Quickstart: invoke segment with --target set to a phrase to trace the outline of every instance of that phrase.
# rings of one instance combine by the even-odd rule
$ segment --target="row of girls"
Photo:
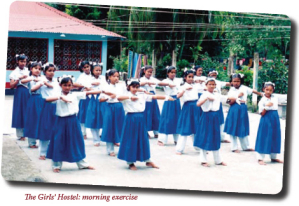
[[[184,72],[184,86],[178,87],[175,78],[176,69],[170,66],[167,70],[168,78],[161,82],[151,77],[152,69],[149,65],[144,70],[145,76],[139,80],[127,81],[127,91],[125,92],[118,83],[120,74],[114,69],[108,72],[108,85],[101,78],[101,65],[92,65],[88,62],[82,62],[80,68],[83,73],[74,84],[72,77],[62,77],[59,81],[60,87],[53,77],[55,69],[54,65],[49,63],[42,66],[36,62],[29,64],[30,74],[26,66],[27,58],[24,54],[17,56],[18,66],[10,76],[12,88],[17,87],[14,100],[12,127],[16,127],[18,139],[24,140],[24,136],[28,136],[28,140],[30,148],[36,148],[35,139],[40,139],[40,159],[52,159],[53,172],[59,172],[63,161],[76,162],[80,169],[93,169],[85,160],[85,150],[83,137],[85,130],[84,126],[91,128],[95,145],[99,145],[99,128],[103,129],[101,141],[106,141],[107,151],[110,156],[115,156],[114,145],[121,141],[118,158],[127,161],[130,169],[136,170],[134,163],[138,161],[145,161],[148,167],[158,168],[150,159],[149,141],[146,133],[152,130],[160,132],[159,143],[163,143],[169,134],[174,134],[175,142],[178,137],[177,154],[182,154],[186,141],[186,136],[195,134],[194,146],[203,150],[214,150],[216,164],[226,165],[220,159],[219,153],[220,143],[220,126],[222,121],[219,117],[220,99],[207,97],[213,93],[218,82],[214,79],[204,81],[199,78],[198,83],[208,85],[213,84],[208,92],[208,96],[202,95],[198,101],[198,88],[193,83],[194,71],[188,70]],[[208,112],[214,108],[217,115],[213,120],[215,124],[211,124],[201,127],[199,122],[207,123],[206,119],[196,114]],[[167,96],[148,95],[155,92],[154,89],[156,84],[164,86]],[[156,122],[159,117],[159,111],[155,99],[166,99],[163,107],[160,124]],[[204,166],[208,165],[205,156],[206,152],[200,151],[201,161]],[[87,92],[70,92],[73,86],[83,88]],[[180,102],[176,98],[183,97],[184,105],[180,113]],[[43,67],[45,78],[38,78]],[[206,128],[212,125],[216,127],[211,130]],[[248,147],[248,139],[244,143]],[[235,98],[229,98],[232,103]],[[234,140],[238,135],[232,135]],[[102,84],[103,89],[97,88]],[[199,139],[206,139],[203,141],[196,141]],[[57,102],[54,105],[48,102]],[[276,158],[272,161],[281,161]],[[94,77],[89,77],[90,72]],[[210,75],[216,72],[209,72]],[[174,89],[179,89],[172,93]],[[174,119],[173,115],[178,115]],[[200,128],[200,132],[195,132]]]

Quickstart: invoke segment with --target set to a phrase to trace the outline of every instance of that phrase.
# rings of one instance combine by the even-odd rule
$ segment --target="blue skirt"
[[[138,161],[142,162],[146,160],[150,159],[150,147],[149,140],[147,135],[147,131],[145,123],[144,112],[139,112],[141,113],[127,113],[124,124],[121,136],[121,141],[118,156],[119,159],[124,160],[128,162],[134,162]]]
[[[150,102],[146,102],[146,105],[144,113],[145,113],[145,116],[147,128],[148,131],[157,131],[159,128],[160,115],[160,111],[158,105],[157,100],[154,100],[154,99]],[[155,94],[152,90],[151,93]]]
[[[220,123],[221,124],[219,125],[224,124],[224,116],[223,111],[222,102],[220,102],[220,107],[218,111],[219,119]]]
[[[50,142],[47,153],[47,159],[51,159],[55,162],[65,161],[68,162],[78,162],[86,157],[85,152],[85,146],[83,136],[81,130],[80,124],[75,114],[70,116],[62,117],[58,117],[58,118],[54,127],[55,132],[52,136]]]
[[[56,104],[54,103],[45,102],[41,114],[40,118],[40,122],[38,130],[38,136],[40,140],[45,141],[50,140],[52,135],[54,131],[54,129],[53,129],[58,118],[55,114],[56,112]]]
[[[106,110],[104,114],[102,132],[101,141],[106,142],[115,143],[119,143],[121,140],[121,134],[124,122],[125,113],[123,107],[122,103],[118,102],[119,103],[109,103],[105,106]]]
[[[86,99],[84,99],[80,100],[79,105],[79,111],[77,115],[77,117],[79,120],[79,122],[83,124],[84,123],[85,123],[86,118],[87,110],[89,103],[90,99],[88,95],[87,94]]]
[[[230,135],[235,136],[242,138],[243,138],[249,135],[249,120],[247,108],[247,105],[243,103],[240,105],[236,103],[235,102],[232,106],[231,104],[226,120],[224,130],[224,132]]]
[[[200,121],[197,127],[195,136],[194,137],[194,146],[198,147],[204,150],[208,150],[213,151],[219,150],[220,146],[221,139],[220,132],[220,123],[218,113],[218,111],[211,111],[207,112],[203,112],[202,117],[201,115]]]
[[[203,112],[202,108],[200,107],[199,106],[200,110],[199,109],[200,113],[198,121],[199,121],[201,116]],[[198,99],[201,97],[202,93],[198,93]]]
[[[174,96],[170,96],[175,99],[177,100],[173,101],[165,101],[163,107],[162,112],[160,118],[159,129],[159,133],[166,134],[176,134],[176,130],[178,121],[181,111],[180,99],[177,98],[175,94]]]
[[[281,143],[281,134],[280,123],[278,114],[277,110],[269,110],[271,111],[267,111],[265,115],[261,117],[260,121],[256,140],[255,151],[262,154],[280,153]]]
[[[91,97],[88,105],[86,117],[85,123],[85,127],[88,128],[98,129],[102,128],[103,123],[103,119],[102,108],[103,103],[99,102],[99,93],[95,98],[93,94],[92,97]]]
[[[44,105],[45,101],[42,97],[41,94],[32,94],[29,99],[28,102],[27,106],[25,122],[24,131],[24,136],[31,138],[38,139],[39,139],[38,135],[38,131],[42,109]]]
[[[25,124],[26,111],[27,107],[27,103],[30,97],[29,91],[26,87],[22,86],[19,85],[15,91],[13,102],[12,121],[12,128],[24,128]]]
[[[195,101],[188,101],[184,103],[183,107],[178,120],[177,133],[183,136],[188,136],[192,134],[195,134],[196,130],[197,125],[198,127],[198,123],[200,112],[200,108],[196,106],[197,100],[193,100]]]

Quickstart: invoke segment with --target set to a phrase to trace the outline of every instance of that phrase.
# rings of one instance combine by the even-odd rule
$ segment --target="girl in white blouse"
[[[281,153],[280,152],[281,144],[281,135],[280,122],[277,110],[278,108],[278,100],[273,94],[275,88],[275,84],[271,82],[266,82],[263,87],[264,95],[258,104],[259,108],[259,112],[262,116],[260,120],[256,141],[255,150],[257,153],[258,164],[263,165],[267,164],[263,161],[265,154],[269,154],[272,162],[283,163],[283,161],[277,158],[277,154]]]
[[[207,78],[206,83],[207,90],[203,93],[197,103],[197,106],[201,106],[203,112],[196,130],[196,133],[194,139],[194,146],[200,148],[200,157],[201,165],[206,167],[210,166],[208,165],[206,155],[207,151],[213,151],[214,159],[216,165],[220,165],[227,166],[223,161],[222,163],[220,156],[219,151],[221,143],[220,128],[220,123],[218,113],[219,108],[220,104],[220,94],[214,90],[216,86],[216,82],[214,78]]]
[[[31,94],[27,104],[26,113],[25,123],[24,128],[24,136],[28,137],[28,143],[30,148],[37,148],[36,141],[36,139],[39,139],[38,135],[38,131],[41,113],[44,104],[44,100],[42,98],[41,94],[41,90],[40,88],[45,84],[47,84],[41,76],[41,72],[42,68],[41,62],[30,62],[28,66],[29,66],[30,72],[29,76],[25,79],[21,80],[21,83],[29,83],[29,88],[30,94]]]
[[[161,82],[166,83],[170,84],[168,85],[170,86],[164,86],[164,90],[166,95],[170,96],[175,99],[177,100],[173,101],[164,101],[163,107],[160,119],[159,128],[159,132],[158,145],[162,146],[167,143],[168,137],[168,135],[173,135],[174,143],[176,144],[178,139],[177,128],[178,119],[180,115],[181,110],[181,106],[180,101],[176,96],[177,96],[179,87],[182,80],[179,79],[175,77],[176,75],[176,69],[174,66],[170,66],[166,68],[167,76],[168,77]]]
[[[232,86],[229,91],[227,101],[231,105],[226,119],[224,130],[230,136],[231,140],[231,150],[234,152],[239,153],[237,141],[238,137],[241,145],[241,146],[244,151],[255,151],[249,147],[249,142],[248,137],[250,129],[249,128],[249,120],[247,108],[247,96],[252,93],[258,94],[259,95],[263,95],[255,90],[249,88],[242,85],[244,81],[244,75],[239,73],[231,75],[231,80]]]
[[[57,119],[57,116],[55,115],[56,111],[56,104],[48,102],[45,102],[41,112],[39,124],[38,128],[39,148],[40,156],[39,160],[45,160],[49,142],[54,131],[53,130],[54,125]],[[45,99],[52,96],[58,95],[61,93],[61,89],[58,82],[56,78],[54,78],[54,72],[55,74],[56,66],[52,63],[47,63],[42,66],[44,75],[42,78],[44,82],[44,85],[40,87],[41,94],[43,99]]]
[[[62,165],[62,161],[71,162],[76,162],[79,169],[94,169],[83,159],[86,157],[85,152],[85,146],[82,132],[81,130],[79,121],[76,116],[79,110],[78,104],[81,99],[85,99],[87,95],[101,93],[105,91],[98,90],[83,92],[71,92],[73,85],[73,79],[69,76],[64,76],[58,79],[62,90],[61,95],[47,98],[46,101],[51,102],[56,101],[56,114],[58,117],[54,127],[54,133],[51,138],[47,153],[47,158],[52,159],[52,164],[53,172],[60,172]]]
[[[134,163],[137,161],[146,162],[146,166],[159,169],[150,159],[150,151],[149,140],[147,136],[147,130],[144,116],[144,112],[146,105],[146,101],[150,101],[153,99],[165,99],[173,101],[174,99],[170,97],[161,96],[155,95],[149,95],[142,92],[138,92],[140,85],[139,81],[136,79],[126,81],[128,93],[118,97],[118,101],[122,101],[124,108],[127,113],[124,124],[122,128],[120,150],[119,148],[118,158],[126,161],[129,166],[129,169],[133,170],[137,170],[137,169]]]
[[[160,117],[160,110],[156,99],[151,101],[146,101],[145,117],[148,131],[153,131],[156,139],[157,137],[158,139],[158,133]],[[167,86],[174,87],[176,86],[168,83],[162,82],[152,76],[153,69],[151,65],[147,65],[141,69],[140,79],[140,83],[141,87],[142,88],[148,92],[155,94],[156,92],[156,87],[157,85],[162,86]]]
[[[20,140],[24,141],[25,139],[23,131],[25,122],[25,112],[27,107],[27,103],[30,96],[30,94],[28,88],[28,83],[21,83],[21,81],[29,76],[29,72],[27,67],[26,66],[28,58],[26,55],[22,54],[18,55],[17,53],[16,58],[16,60],[17,66],[13,72],[9,75],[10,81],[10,88],[12,89],[16,88],[15,92],[14,93],[13,105],[12,118],[12,128],[16,128],[16,135],[18,140]]]
[[[99,102],[99,94],[95,95],[91,95],[89,105],[88,103],[86,118],[85,122],[85,126],[86,128],[90,128],[93,138],[94,147],[95,146],[100,146],[100,137],[99,132],[103,125],[103,108],[104,102]],[[106,83],[105,77],[101,75],[102,73],[102,65],[101,63],[94,62],[91,66],[91,73],[93,77],[91,78],[90,85],[91,90],[99,90],[105,87]]]
[[[107,71],[106,76],[108,83],[105,87],[105,91],[108,91],[114,94],[113,96],[108,96],[104,94],[101,94],[100,99],[101,103],[105,101],[108,103],[104,106],[103,123],[101,141],[106,142],[107,153],[111,156],[115,156],[114,149],[114,145],[118,146],[121,139],[121,131],[123,126],[125,115],[124,109],[122,105],[116,97],[125,93],[125,87],[119,83],[119,73],[116,69],[112,69]]]
[[[183,85],[180,88],[178,93],[177,98],[182,98],[183,106],[183,107],[178,120],[177,131],[178,134],[180,134],[176,148],[176,154],[180,155],[183,153],[186,143],[188,135],[189,137],[190,135],[194,141],[194,135],[196,131],[196,126],[197,128],[200,114],[200,108],[196,106],[196,103],[198,99],[198,91],[196,87],[193,82],[194,78],[194,70],[187,70],[186,68],[183,75],[184,81]]]
[[[83,61],[79,63],[79,69],[82,74],[79,77],[74,85],[76,87],[80,88],[82,92],[83,91],[87,91],[91,90],[90,85],[91,87],[90,82],[92,77],[91,72],[91,62],[87,61]],[[90,99],[87,95],[86,99],[82,100],[80,100],[78,118],[80,122],[81,128],[84,138],[85,139],[87,139],[86,132],[85,123],[86,117],[86,113]]]

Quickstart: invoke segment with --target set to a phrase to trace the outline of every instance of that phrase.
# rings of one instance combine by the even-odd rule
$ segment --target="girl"
[[[157,137],[158,139],[158,133],[160,117],[160,112],[157,100],[152,100],[154,101],[147,101],[146,104],[145,115],[147,127],[148,131],[153,131],[156,139]],[[155,94],[157,90],[155,90],[157,85],[162,86],[166,86],[175,87],[175,85],[172,85],[168,83],[162,82],[152,76],[153,69],[152,66],[147,65],[141,69],[140,80],[141,89],[142,88],[144,89],[148,92]]]
[[[94,146],[100,146],[100,139],[99,132],[102,127],[103,123],[102,104],[103,106],[104,102],[99,102],[99,94],[95,95],[91,95],[90,101],[87,108],[87,111],[85,123],[85,127],[90,129],[93,136],[93,140]],[[93,77],[91,79],[91,89],[94,90],[99,90],[104,87],[106,81],[104,79],[102,75],[101,77],[102,71],[102,64],[96,62],[92,64],[92,68],[91,73]]]
[[[39,147],[40,156],[39,160],[45,160],[46,158],[47,151],[49,142],[54,131],[53,128],[57,119],[57,116],[55,115],[56,111],[56,104],[47,102],[45,102],[40,117],[40,121],[38,129]],[[40,87],[42,98],[45,99],[50,96],[54,96],[60,94],[61,90],[57,81],[54,77],[54,73],[56,70],[56,66],[52,63],[47,62],[49,63],[44,64],[43,67],[43,72],[45,76],[44,79],[44,85]]]
[[[119,151],[118,156],[119,159],[127,161],[128,166],[129,164],[129,169],[133,170],[137,170],[137,169],[134,163],[137,161],[146,162],[146,166],[159,169],[150,159],[150,151],[149,140],[147,137],[147,132],[144,115],[146,100],[157,99],[165,99],[166,97],[162,96],[152,95],[148,95],[142,92],[138,92],[140,85],[138,80],[134,79],[126,82],[128,91],[127,95],[118,97],[118,100],[123,102],[124,107],[127,113],[121,135],[121,142]],[[168,98],[168,100],[173,100],[172,98]]]
[[[20,81],[23,83],[25,83],[29,82],[29,90],[31,94],[29,99],[28,102],[26,112],[26,116],[24,128],[24,135],[29,138],[28,139],[28,143],[30,148],[37,148],[36,143],[36,139],[39,139],[38,135],[38,131],[40,119],[41,112],[44,104],[44,100],[42,99],[41,92],[40,88],[44,85],[44,81],[41,77],[41,62],[30,62],[29,65],[30,72],[29,77],[23,80]]]
[[[221,96],[221,90],[222,88],[227,86],[231,86],[230,82],[225,82],[217,80],[216,79],[218,75],[218,71],[214,69],[210,69],[208,75],[210,77],[214,78],[216,83],[216,87],[215,89]],[[225,133],[223,132],[224,128],[224,116],[223,111],[222,102],[220,102],[220,109],[219,107],[218,113],[220,121],[221,141],[221,142],[226,143],[230,143],[230,141],[226,140],[225,137]]]
[[[125,89],[122,85],[118,84],[119,78],[119,73],[116,69],[112,69],[107,71],[106,78],[108,83],[105,88],[105,91],[108,91],[116,95],[108,96],[101,93],[100,100],[102,102],[106,101],[108,105],[105,105],[105,110],[103,118],[103,123],[101,140],[106,142],[107,152],[109,156],[115,156],[114,149],[114,145],[118,146],[121,139],[121,131],[123,126],[124,120],[125,115],[123,106],[116,97],[120,95],[124,94]]]
[[[178,119],[181,111],[180,99],[176,99],[175,101],[165,101],[163,105],[162,113],[160,118],[159,131],[160,134],[158,140],[158,145],[162,146],[167,143],[169,133],[170,134],[172,134],[174,139],[174,143],[176,144],[179,136],[176,131]],[[175,78],[176,74],[176,68],[173,66],[171,66],[166,68],[166,70],[168,78],[163,80],[162,82],[167,84],[168,82],[169,86],[164,86],[164,90],[166,94],[167,95],[173,97],[171,98],[176,98],[176,96],[178,92],[180,81],[179,79]]]
[[[79,77],[74,85],[74,86],[79,88],[83,91],[88,91],[92,88],[90,88],[90,83],[92,76],[90,71],[91,71],[92,66],[90,62],[88,61],[83,61],[79,63],[79,69],[82,74]],[[78,119],[79,119],[81,125],[81,129],[85,140],[86,138],[87,140],[85,124],[86,116],[87,109],[90,99],[87,95],[87,98],[83,100],[80,100],[79,107]]]
[[[200,148],[200,160],[202,166],[209,167],[206,156],[207,150],[213,151],[214,159],[216,165],[221,165],[226,166],[226,164],[221,161],[219,153],[221,137],[220,134],[220,123],[219,119],[218,112],[220,105],[220,94],[216,91],[214,91],[215,87],[216,87],[216,83],[214,78],[207,78],[206,83],[207,90],[203,93],[197,103],[197,106],[202,106],[203,113],[201,117],[197,129],[196,127],[196,132],[194,140],[194,146]]]
[[[16,128],[16,131],[17,139],[20,140],[24,141],[25,139],[23,129],[24,129],[25,121],[25,114],[27,106],[27,102],[30,96],[30,94],[28,88],[28,84],[30,83],[21,83],[21,81],[29,76],[29,72],[27,67],[26,66],[28,58],[26,55],[22,54],[18,55],[17,53],[16,58],[17,68],[9,75],[10,81],[10,88],[12,89],[16,88],[14,96],[13,104],[12,123],[12,128]]]
[[[100,93],[105,91],[101,91],[75,92],[69,92],[73,86],[73,79],[69,76],[62,76],[58,81],[62,90],[61,95],[47,98],[46,101],[51,102],[56,101],[56,115],[58,116],[54,128],[55,133],[52,135],[47,153],[47,158],[52,159],[52,164],[53,172],[60,172],[62,165],[62,161],[71,162],[76,162],[79,169],[94,169],[83,159],[86,157],[85,152],[85,148],[83,136],[78,118],[76,116],[79,110],[78,104],[80,99],[85,99],[87,95]]]
[[[176,148],[176,154],[180,155],[183,153],[186,143],[187,137],[190,136],[194,139],[194,135],[196,131],[196,127],[198,124],[199,117],[200,113],[199,107],[196,106],[196,102],[198,99],[198,94],[197,89],[194,85],[193,83],[194,75],[194,71],[192,70],[187,70],[187,68],[186,68],[183,75],[184,81],[183,85],[180,88],[177,98],[182,98],[183,106],[183,107],[178,120],[177,131],[178,134],[180,134]]]
[[[265,82],[263,88],[264,95],[259,103],[259,112],[262,116],[260,120],[256,141],[255,149],[257,152],[258,163],[261,165],[267,165],[263,160],[265,156],[265,154],[269,154],[272,162],[284,163],[276,157],[279,152],[280,154],[281,141],[281,137],[280,122],[277,110],[278,108],[278,100],[273,94],[275,88],[275,84],[271,82]]]
[[[226,119],[224,130],[231,138],[232,143],[231,146],[232,151],[237,153],[241,152],[238,149],[237,138],[238,136],[242,149],[245,151],[255,151],[249,147],[249,143],[248,139],[249,131],[249,120],[246,102],[247,102],[247,95],[253,93],[260,95],[262,94],[254,90],[248,88],[242,85],[244,81],[244,74],[232,74],[230,78],[233,87],[230,88],[228,95],[227,102],[231,105]]]
[[[202,93],[203,93],[206,88],[205,82],[206,78],[205,76],[202,76],[203,70],[202,66],[194,66],[193,68],[195,71],[194,81],[196,86],[197,86],[198,90],[198,97],[199,99]],[[200,106],[200,114],[199,119],[203,111],[202,110]]]

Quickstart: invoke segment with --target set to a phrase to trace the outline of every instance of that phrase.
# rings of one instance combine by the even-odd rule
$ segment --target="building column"
[[[49,38],[48,41],[48,62],[50,62],[54,63],[54,38]],[[45,63],[44,61],[43,63]]]
[[[107,40],[103,40],[102,43],[102,50],[101,59],[103,66],[102,76],[103,75],[107,74],[106,73],[107,67],[107,52],[108,44]]]

